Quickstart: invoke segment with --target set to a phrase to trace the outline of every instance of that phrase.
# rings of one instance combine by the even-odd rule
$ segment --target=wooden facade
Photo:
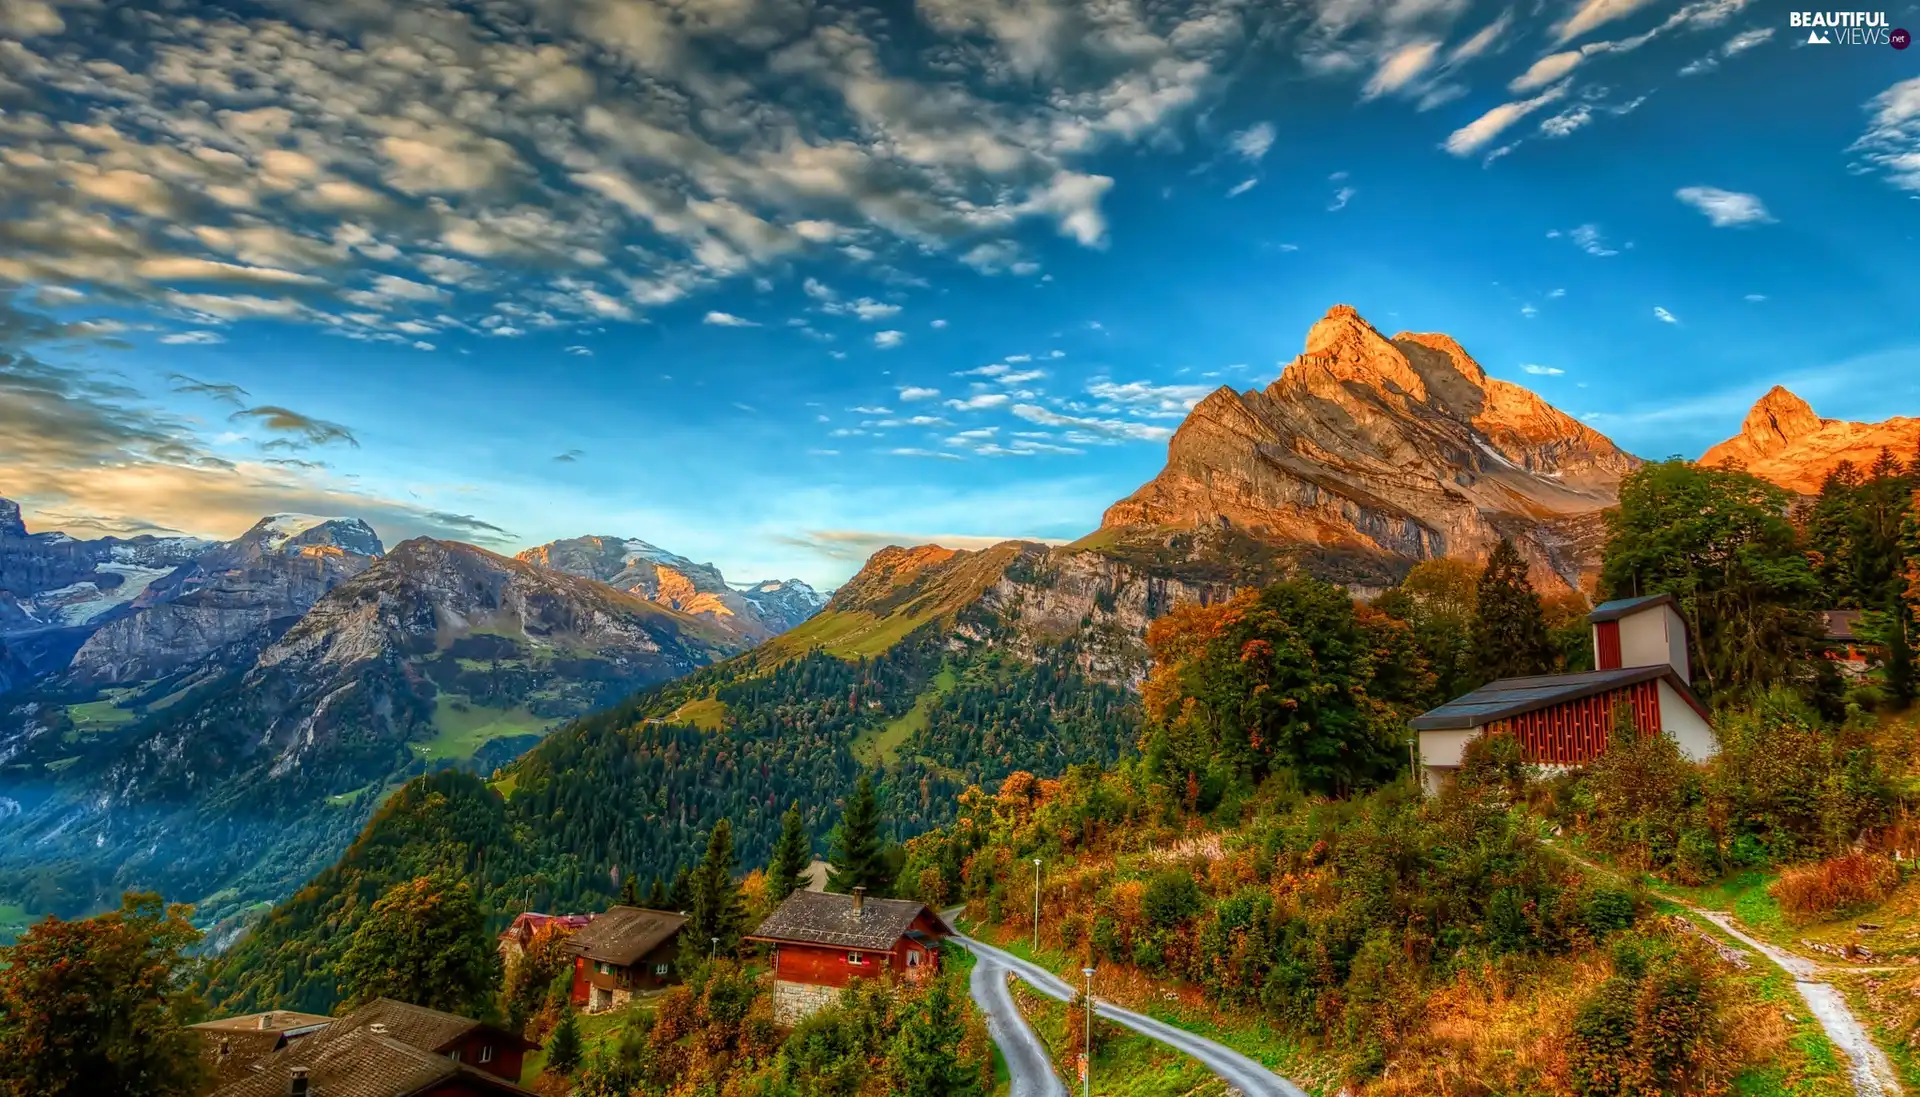
[[[912,980],[924,978],[938,970],[939,956],[934,940],[946,932],[929,913],[914,919],[910,932],[917,932],[920,938],[903,934],[894,941],[891,950],[853,948],[797,941],[779,941],[773,948],[773,973],[776,980],[842,989],[854,980],[875,978],[887,972]]]
[[[1628,705],[1636,732],[1643,737],[1659,734],[1663,730],[1657,681],[1646,681],[1608,692],[1557,704],[1490,723],[1486,727],[1488,734],[1513,734],[1522,745],[1524,756],[1530,761],[1546,765],[1580,765],[1593,761],[1607,750],[1619,705]]]
[[[677,935],[627,965],[580,955],[574,956],[574,973],[570,996],[575,1007],[590,1008],[595,999],[611,1005],[615,999],[624,1001],[634,993],[659,989],[677,981],[678,936]]]

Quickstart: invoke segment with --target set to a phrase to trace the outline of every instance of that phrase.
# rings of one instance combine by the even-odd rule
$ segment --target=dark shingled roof
[[[327,1025],[335,1019],[329,1016],[280,1010],[210,1020],[191,1026],[195,1029],[210,1030],[282,1033],[287,1031]],[[267,1021],[261,1025],[262,1017]]]
[[[854,917],[852,895],[804,890],[794,892],[764,920],[751,937],[757,940],[799,942],[868,950],[891,950],[923,911],[929,914],[942,937],[951,933],[950,928],[923,904],[916,901],[866,898],[860,916]]]
[[[615,906],[575,933],[568,943],[572,951],[589,959],[624,966],[631,965],[678,933],[688,920],[685,915],[628,906]]]
[[[1673,605],[1675,601],[1671,594],[1661,594],[1608,601],[1596,606],[1588,617],[1590,623],[1618,620],[1632,613],[1662,604]]]
[[[307,1066],[311,1097],[412,1097],[437,1084],[456,1079],[469,1091],[502,1097],[521,1097],[532,1092],[495,1076],[364,1026],[336,1033],[331,1031],[297,1042],[262,1062],[259,1069],[247,1078],[217,1090],[211,1097],[285,1097],[293,1067]]]
[[[336,1033],[378,1026],[382,1034],[422,1050],[436,1052],[444,1049],[476,1029],[486,1028],[494,1032],[502,1046],[516,1043],[523,1048],[537,1047],[517,1035],[473,1019],[381,997],[352,1012],[309,1040],[332,1039]]]
[[[1667,664],[1578,673],[1501,679],[1475,690],[1410,721],[1415,731],[1465,730],[1570,701],[1578,700],[1648,681],[1664,679],[1704,718],[1707,712],[1675,670]]]
[[[1858,629],[1864,612],[1856,610],[1828,610],[1821,613],[1826,638],[1833,641],[1851,643],[1860,640]]]

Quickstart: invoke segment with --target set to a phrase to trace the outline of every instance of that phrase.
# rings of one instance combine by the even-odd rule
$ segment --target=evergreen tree
[[[812,857],[811,841],[805,830],[803,818],[796,803],[783,815],[780,835],[767,870],[768,898],[776,904],[785,899],[801,886],[803,877]]]
[[[621,886],[620,903],[623,905],[636,907],[640,905],[639,899],[637,877],[630,873],[623,878]]]
[[[576,1012],[568,1007],[548,1039],[546,1067],[547,1072],[562,1075],[571,1075],[579,1065],[582,1057],[582,1043]]]
[[[13,946],[0,948],[0,1094],[9,1097],[85,1097],[105,1093],[129,1097],[190,1097],[205,1090],[199,1038],[185,1026],[198,1021],[203,1007],[191,988],[190,951],[202,935],[189,923],[190,906],[164,907],[158,895],[128,893],[119,910],[75,922],[49,918],[30,927]]]
[[[731,822],[721,818],[712,829],[704,856],[692,874],[693,901],[688,931],[695,945],[718,938],[717,950],[730,953],[737,947],[745,917],[743,897],[733,875],[735,860]]]
[[[691,875],[685,866],[677,866],[668,895],[668,909],[679,912],[691,911],[694,894]]]
[[[840,822],[833,835],[830,849],[828,886],[835,891],[848,894],[856,886],[864,887],[868,895],[886,895],[891,879],[886,869],[885,851],[880,833],[881,823],[876,795],[870,777],[863,773],[846,802]]]
[[[338,968],[344,1009],[384,997],[473,1018],[487,1014],[500,974],[493,942],[485,930],[485,918],[469,884],[447,877],[420,877],[396,885],[379,898],[353,935]]]
[[[906,1097],[973,1097],[981,1092],[981,1074],[960,1059],[959,1050],[965,1036],[964,1025],[947,980],[936,978],[907,1015],[891,1048],[890,1063],[893,1082],[889,1092]]]
[[[1547,625],[1541,600],[1531,584],[1526,563],[1510,540],[1503,537],[1493,550],[1477,585],[1475,613],[1472,630],[1475,669],[1481,682],[1550,673],[1554,669],[1555,649]]]
[[[664,883],[658,875],[652,878],[645,904],[647,908],[659,910],[667,909],[670,899]]]

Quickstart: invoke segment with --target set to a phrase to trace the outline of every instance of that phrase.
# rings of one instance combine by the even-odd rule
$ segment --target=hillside
[[[1126,540],[1139,527],[1231,526],[1283,547],[1329,579],[1377,587],[1391,585],[1413,562],[1444,555],[1480,557],[1502,536],[1512,539],[1528,559],[1539,584],[1577,588],[1594,572],[1601,535],[1600,512],[1615,501],[1620,478],[1640,463],[1601,435],[1519,386],[1493,378],[1448,335],[1405,333],[1386,339],[1347,305],[1336,306],[1308,332],[1305,349],[1267,389],[1238,393],[1223,386],[1197,405],[1171,439],[1166,469],[1103,516],[1101,532]]]
[[[1805,400],[1781,386],[1774,386],[1751,408],[1738,434],[1708,449],[1699,462],[1710,467],[1729,463],[1795,492],[1808,496],[1817,493],[1828,476],[1845,461],[1864,473],[1872,467],[1884,450],[1902,462],[1920,458],[1920,418],[1894,417],[1873,424],[1819,417]]]
[[[19,704],[0,790],[18,809],[0,821],[7,843],[0,864],[30,909],[85,910],[127,886],[154,887],[196,900],[211,920],[278,898],[333,858],[392,787],[414,775],[447,765],[492,767],[530,747],[548,727],[738,650],[734,640],[710,624],[599,584],[454,543],[420,539],[404,543],[319,599],[304,616],[228,644],[185,668],[87,705]]]

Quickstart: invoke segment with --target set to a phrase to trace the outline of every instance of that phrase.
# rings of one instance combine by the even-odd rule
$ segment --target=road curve
[[[1254,1060],[1223,1045],[1095,997],[1096,1014],[1121,1025],[1193,1057],[1247,1097],[1310,1097],[1304,1090]],[[1065,981],[1044,968],[989,945],[956,933],[955,938],[978,958],[974,977],[977,982],[982,970],[990,967],[1014,972],[1039,991],[1062,1001],[1071,1001],[1075,990]],[[1003,1042],[1002,1049],[1011,1069],[1013,1054]],[[992,978],[1003,983],[1003,977],[996,973]]]
[[[990,1033],[1008,1067],[1011,1082],[1009,1097],[1066,1097],[1065,1088],[1054,1070],[1047,1051],[1015,1004],[1007,984],[1008,970],[992,960],[976,952],[977,961],[971,973],[969,987],[971,997],[986,1018]]]

